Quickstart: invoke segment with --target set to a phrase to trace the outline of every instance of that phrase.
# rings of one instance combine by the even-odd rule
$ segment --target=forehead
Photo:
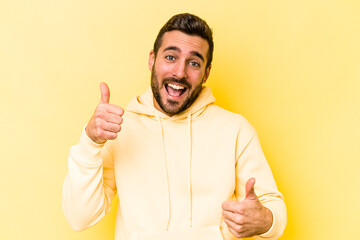
[[[209,45],[207,41],[201,37],[200,36],[190,35],[177,30],[173,30],[173,31],[166,32],[163,36],[161,45],[159,49],[160,52],[167,48],[171,46],[175,46],[179,48],[184,53],[196,51],[203,55],[205,58],[209,48]]]

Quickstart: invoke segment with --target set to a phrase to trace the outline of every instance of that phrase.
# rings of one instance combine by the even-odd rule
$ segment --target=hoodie
[[[153,104],[153,96],[150,88],[141,96],[132,99],[126,109],[123,119],[122,129],[117,138],[104,144],[97,144],[91,141],[84,130],[78,144],[70,148],[68,164],[69,169],[63,185],[63,207],[65,216],[73,229],[79,231],[94,225],[110,210],[111,201],[117,192],[119,200],[115,226],[115,240],[162,240],[177,239],[202,240],[238,239],[231,234],[223,220],[221,204],[227,200],[243,201],[245,194],[245,182],[252,177],[256,178],[255,191],[261,203],[273,213],[273,224],[269,231],[259,236],[254,236],[255,239],[276,239],[282,235],[286,224],[286,208],[281,194],[277,189],[271,170],[264,156],[256,132],[246,119],[240,115],[224,110],[216,105],[210,88],[204,87],[196,100],[188,109],[174,116],[169,116],[157,110]]]

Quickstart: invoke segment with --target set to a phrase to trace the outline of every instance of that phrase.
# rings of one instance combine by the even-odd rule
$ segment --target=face
[[[151,50],[149,58],[149,68],[152,72],[151,77],[151,85],[154,97],[154,105],[156,109],[170,116],[177,114],[188,108],[196,99],[202,88],[202,84],[205,83],[209,75],[211,67],[206,68],[207,54],[209,46],[206,40],[198,36],[192,36],[176,30],[164,33],[162,42],[155,59],[155,53]]]

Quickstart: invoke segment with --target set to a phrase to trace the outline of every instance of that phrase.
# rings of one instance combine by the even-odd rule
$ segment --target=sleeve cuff
[[[74,147],[75,149],[74,154],[78,155],[79,156],[77,159],[84,163],[89,164],[96,164],[96,165],[102,162],[102,160],[99,156],[100,152],[105,144],[99,144],[92,141],[87,135],[84,127],[83,131],[81,135],[79,143],[75,146]]]
[[[100,144],[96,143],[92,140],[91,139],[87,134],[86,131],[86,126],[88,125],[85,125],[83,129],[82,136],[81,134],[80,143],[81,141],[84,137],[84,141],[88,142],[95,147],[101,147],[105,144],[104,143]]]

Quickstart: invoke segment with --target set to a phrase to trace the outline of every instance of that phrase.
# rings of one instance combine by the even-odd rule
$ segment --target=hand
[[[238,238],[253,237],[251,236],[263,234],[268,231],[272,225],[273,218],[272,216],[272,212],[261,204],[257,196],[254,191],[255,178],[250,178],[247,182],[245,187],[246,193],[245,199],[242,201],[225,201],[222,205],[224,220],[228,227],[231,232]]]
[[[89,121],[85,130],[89,138],[96,143],[101,144],[106,142],[108,140],[117,138],[117,134],[121,129],[121,124],[123,120],[122,117],[124,111],[121,107],[114,105],[109,104],[110,92],[108,85],[105,82],[100,84],[101,95],[101,99],[93,115]]]

